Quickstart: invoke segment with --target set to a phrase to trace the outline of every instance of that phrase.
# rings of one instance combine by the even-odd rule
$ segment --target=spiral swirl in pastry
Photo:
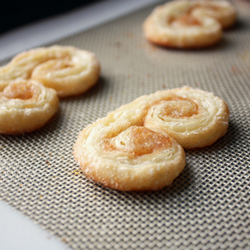
[[[164,91],[159,91],[153,94],[140,97],[128,104],[122,106],[105,117],[86,127],[79,135],[74,147],[74,157],[81,167],[83,171],[87,176],[112,188],[122,190],[156,190],[171,184],[174,179],[178,176],[185,166],[185,156],[181,145],[186,148],[204,147],[210,145],[226,133],[228,126],[229,114],[229,110],[227,105],[224,101],[210,93],[201,90],[188,87]]]
[[[192,1],[184,0],[173,1],[157,7],[144,22],[143,26],[145,35],[148,40],[159,45],[178,48],[198,48],[210,46],[218,42],[221,38],[223,28],[227,28],[233,25],[236,19],[236,9],[227,1],[222,0],[218,1],[210,1],[194,0]]]
[[[0,68],[0,90],[7,86],[11,80],[20,79],[33,79],[41,82],[44,86],[52,88],[56,90],[59,97],[64,97],[83,93],[96,83],[99,77],[100,71],[100,65],[96,57],[93,53],[75,48],[70,46],[53,46],[46,48],[37,48],[19,54],[12,59],[10,63]]]
[[[0,133],[5,134],[18,134],[27,132],[31,132],[41,127],[46,124],[51,117],[55,114],[58,109],[59,104],[59,100],[55,91],[52,89],[45,87],[37,81],[33,80],[17,80],[11,82],[0,94]]]
[[[151,106],[145,118],[144,125],[145,126],[157,131],[159,130],[164,131],[170,136],[171,136],[181,144],[186,149],[209,146],[219,139],[220,137],[224,136],[228,128],[229,116],[229,110],[227,104],[221,99],[210,93],[197,89],[193,89],[189,87],[183,87],[183,88],[171,90],[165,92],[159,92],[155,95],[162,96],[162,100],[158,100],[155,104]]]

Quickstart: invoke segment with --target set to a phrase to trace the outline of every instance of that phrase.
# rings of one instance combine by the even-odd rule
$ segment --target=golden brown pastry
[[[133,190],[156,190],[171,184],[174,179],[178,176],[185,166],[185,155],[181,145],[186,148],[202,147],[210,145],[226,133],[228,127],[229,113],[228,107],[224,101],[210,93],[201,90],[188,87],[183,88],[163,91],[159,91],[153,94],[140,97],[128,104],[122,106],[105,117],[86,127],[79,135],[74,147],[74,157],[81,167],[82,171],[90,178],[107,186],[115,189],[128,191]]]
[[[37,48],[19,54],[12,59],[10,63],[0,68],[0,90],[7,86],[11,80],[20,79],[33,79],[41,82],[44,86],[52,88],[56,90],[59,97],[63,97],[73,95],[77,95],[83,93],[96,83],[99,77],[100,71],[100,64],[96,57],[93,53],[70,46],[52,46],[47,48]]]
[[[58,110],[59,102],[56,92],[52,89],[44,87],[43,85],[38,82],[34,80],[17,80],[11,82],[0,94],[0,134],[18,134],[27,132],[31,132],[45,125],[48,121],[56,112]]]
[[[221,38],[223,28],[227,28],[233,25],[236,19],[236,10],[228,1],[220,0],[203,1],[201,0],[181,0],[179,1],[172,1],[156,8],[154,10],[145,21],[143,25],[145,37],[153,43],[163,46],[178,48],[199,48],[211,46],[218,42]]]
[[[157,131],[159,130],[165,132],[179,142],[186,149],[202,147],[208,146],[212,144],[220,138],[225,135],[228,127],[229,119],[229,110],[227,104],[221,99],[208,92],[188,87],[183,87],[183,88],[159,92],[154,95],[158,95],[158,101],[153,104],[149,110],[145,118],[144,125],[145,126]]]

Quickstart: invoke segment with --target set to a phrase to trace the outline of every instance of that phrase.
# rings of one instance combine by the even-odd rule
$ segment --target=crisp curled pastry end
[[[222,33],[222,29],[227,28],[233,25],[236,19],[236,11],[232,4],[227,1],[222,0],[218,1],[213,0],[211,1],[194,0],[192,1],[184,0],[176,1],[169,2],[164,5],[156,7],[154,10],[144,22],[143,26],[145,37],[153,43],[163,46],[178,48],[201,48],[211,46],[217,43],[221,39]]]
[[[163,97],[150,107],[144,121],[144,126],[149,127],[154,130],[165,131],[168,135],[173,137],[186,149],[196,148],[208,146],[212,144],[220,138],[225,135],[228,128],[229,120],[229,109],[227,105],[223,100],[211,93],[203,91],[199,89],[195,89],[188,87],[180,88],[162,92],[158,92],[154,95]]]
[[[53,89],[47,88],[38,82],[34,80],[17,80],[12,82],[0,92],[0,134],[19,134],[27,132],[31,132],[44,126],[48,121],[56,112],[59,106],[59,100],[56,93]]]
[[[100,72],[100,64],[96,56],[92,52],[81,50],[71,46],[53,46],[46,48],[36,48],[19,54],[12,59],[10,63],[0,68],[0,91],[12,80],[19,79],[32,79],[41,82],[44,86],[55,89],[59,97],[64,97],[74,95],[82,94],[95,84],[99,78]]]

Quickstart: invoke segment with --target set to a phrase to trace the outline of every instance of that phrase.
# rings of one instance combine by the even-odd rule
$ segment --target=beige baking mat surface
[[[223,39],[218,45],[210,49],[193,51],[171,50],[157,47],[150,44],[144,39],[141,26],[143,21],[152,10],[152,6],[98,27],[61,40],[54,43],[62,45],[72,45],[95,52],[101,62],[102,72],[100,82],[87,93],[82,96],[62,99],[60,109],[51,122],[37,132],[20,136],[0,136],[0,198],[4,201],[24,214],[73,249],[235,249],[250,249],[250,158],[249,153],[250,101],[250,4],[238,0],[239,20],[235,27],[225,32]],[[123,104],[127,103],[144,94],[149,94],[162,89],[180,87],[184,85],[196,87],[213,92],[225,100],[230,108],[230,125],[227,135],[211,146],[201,150],[192,150],[186,151],[187,164],[183,172],[174,182],[172,186],[159,191],[142,193],[117,191],[106,188],[89,180],[80,172],[72,154],[72,148],[79,132],[87,125]]]

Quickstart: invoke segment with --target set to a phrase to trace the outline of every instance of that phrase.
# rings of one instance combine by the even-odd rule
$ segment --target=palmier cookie
[[[82,170],[88,177],[113,189],[129,191],[157,190],[171,184],[176,177],[180,174],[185,165],[185,154],[183,149],[174,139],[170,137],[163,131],[155,132],[149,128],[142,126],[149,107],[148,102],[151,98],[144,97],[122,107],[85,128],[79,135],[74,147],[74,157],[79,164]]]
[[[17,80],[11,82],[0,94],[0,134],[19,134],[27,132],[31,132],[45,125],[51,117],[55,114],[58,109],[59,104],[59,100],[55,91],[52,89],[45,87],[37,81],[33,80]]]
[[[45,48],[36,48],[19,54],[12,59],[10,63],[0,68],[0,91],[12,80],[19,79],[33,79],[39,81],[45,86],[55,89],[59,97],[64,97],[83,93],[96,83],[99,77],[100,71],[100,65],[95,55],[89,51],[81,50],[71,46],[53,46]]]
[[[143,125],[156,131],[163,131],[180,143],[184,148],[188,149],[208,146],[212,144],[220,138],[225,135],[228,128],[229,118],[229,109],[227,105],[223,100],[211,93],[188,87],[183,87],[183,88],[166,91],[158,92],[154,94],[155,98],[155,102],[148,111]]]
[[[195,0],[192,1],[184,0],[174,1],[166,3],[165,5],[159,6],[155,9],[145,21],[143,25],[145,37],[153,43],[163,46],[178,48],[199,48],[211,46],[218,42],[221,38],[223,28],[227,28],[233,25],[236,19],[236,9],[227,1],[221,0],[217,1],[213,0],[209,1]]]

